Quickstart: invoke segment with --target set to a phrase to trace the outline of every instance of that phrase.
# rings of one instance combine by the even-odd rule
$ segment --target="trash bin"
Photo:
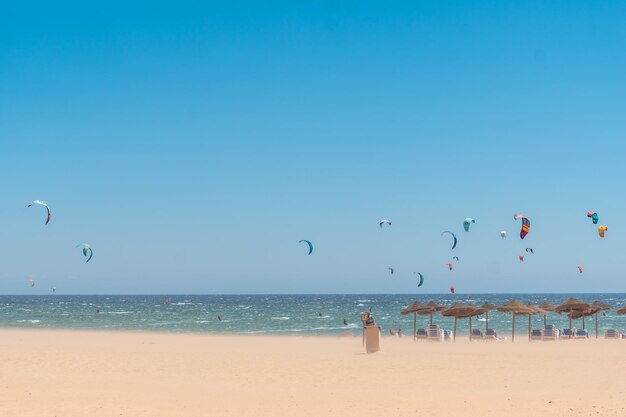
[[[370,326],[364,326],[364,335],[366,351],[368,353],[374,353],[380,351],[380,328],[377,326]]]

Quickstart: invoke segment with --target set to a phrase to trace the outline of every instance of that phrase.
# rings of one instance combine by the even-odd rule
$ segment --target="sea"
[[[403,316],[399,312],[415,299],[423,303],[433,300],[441,304],[450,305],[457,301],[478,306],[487,301],[499,306],[512,299],[537,304],[548,301],[556,306],[572,295],[588,303],[597,300],[619,308],[626,304],[626,293],[610,294],[517,294],[434,295],[378,294],[306,295],[55,295],[0,295],[0,327],[38,329],[74,329],[211,333],[242,334],[308,335],[332,336],[350,331],[357,335],[361,333],[360,312],[370,310],[385,334],[400,329],[408,336],[412,331],[413,315]],[[612,329],[626,330],[626,316],[618,316],[614,309],[599,314],[599,330]],[[489,315],[489,327],[504,335],[511,333],[512,319],[510,314],[491,311]],[[561,329],[569,327],[567,315],[548,313],[547,321]],[[453,329],[453,319],[434,314],[433,321],[445,329]],[[518,316],[516,320],[516,333],[527,334],[528,318]],[[457,330],[458,334],[469,334],[468,318],[458,321]],[[417,316],[417,328],[427,327],[429,316]],[[532,316],[532,328],[541,328],[544,316]],[[485,325],[485,316],[473,318],[473,325],[482,329]],[[588,317],[585,323],[591,334],[595,333],[594,317]],[[582,328],[582,319],[573,320],[573,328]]]

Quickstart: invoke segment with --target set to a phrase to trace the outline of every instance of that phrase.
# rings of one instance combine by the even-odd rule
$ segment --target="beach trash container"
[[[380,351],[380,330],[378,326],[365,326],[364,329],[365,345],[367,354],[374,353]]]

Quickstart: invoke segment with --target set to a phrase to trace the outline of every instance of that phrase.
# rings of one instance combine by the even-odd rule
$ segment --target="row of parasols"
[[[531,331],[531,315],[544,315],[544,325],[547,325],[547,316],[548,312],[565,313],[569,316],[569,327],[571,332],[573,319],[583,319],[583,329],[585,325],[585,317],[595,316],[596,338],[598,337],[598,313],[613,309],[610,305],[597,301],[589,304],[575,298],[570,298],[558,306],[553,305],[547,301],[537,306],[530,303],[524,304],[516,300],[512,300],[500,306],[487,302],[480,306],[474,306],[457,302],[449,307],[431,301],[425,304],[415,301],[401,311],[402,315],[414,314],[413,333],[415,339],[416,331],[416,315],[429,315],[431,326],[433,314],[440,313],[444,316],[454,318],[453,340],[456,339],[457,319],[469,319],[470,335],[472,331],[472,318],[485,314],[485,325],[488,330],[489,316],[489,311],[495,310],[512,314],[512,342],[515,335],[515,318],[520,315],[528,317],[528,336],[530,341]],[[616,312],[622,315],[626,314],[626,305]]]

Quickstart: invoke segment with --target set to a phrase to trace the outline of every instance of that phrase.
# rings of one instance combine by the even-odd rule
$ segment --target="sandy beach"
[[[456,344],[415,343],[409,338],[384,338],[381,352],[369,355],[363,353],[361,338],[243,336],[2,329],[0,333],[0,403],[4,417],[141,416],[343,416],[567,416],[626,416],[626,340],[580,340],[529,343],[525,341],[472,342],[460,337]]]

